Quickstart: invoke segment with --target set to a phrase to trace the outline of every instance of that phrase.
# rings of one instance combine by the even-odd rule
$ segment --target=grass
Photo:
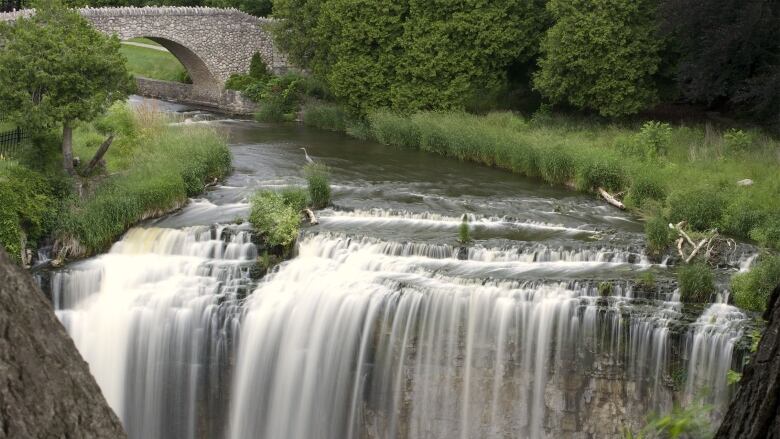
[[[154,49],[123,44],[120,49],[121,53],[127,58],[127,67],[131,74],[138,76],[154,79],[178,82],[188,82],[188,78],[186,70],[176,57],[169,52]],[[150,40],[138,41],[147,44],[158,45]],[[130,41],[136,41],[136,39]]]
[[[0,132],[3,132],[12,130],[16,128],[15,124],[9,121],[4,121],[0,120]]]
[[[81,175],[85,165],[110,131],[116,138],[104,158],[105,162],[92,176],[78,178],[84,195],[73,195],[73,181],[62,172],[58,137],[45,133],[21,154],[18,161],[0,160],[0,242],[18,259],[23,247],[34,248],[44,239],[52,238],[62,257],[84,257],[106,249],[128,228],[145,218],[162,214],[183,205],[191,197],[203,191],[204,183],[226,175],[231,167],[231,156],[225,139],[214,130],[204,127],[181,127],[169,125],[166,116],[149,108],[131,109],[123,103],[114,106],[100,119],[77,128],[74,134],[74,155],[82,158]]]
[[[682,265],[678,270],[678,280],[681,296],[681,301],[685,303],[706,303],[715,289],[712,271],[706,264],[698,262],[696,263]]]
[[[648,123],[638,126],[609,124],[550,115],[526,120],[509,113],[497,113],[479,116],[455,112],[428,112],[405,116],[382,110],[368,114],[367,122],[373,138],[386,145],[417,149],[509,170],[557,185],[566,185],[591,194],[600,186],[614,193],[624,192],[626,205],[644,215],[661,212],[664,218],[679,221],[685,220],[696,230],[719,228],[738,238],[756,240],[764,246],[780,250],[780,179],[775,178],[780,168],[780,143],[756,131],[734,137],[734,130],[722,134],[709,126],[675,127],[658,123]],[[736,181],[751,178],[755,184],[748,187],[737,186]]]
[[[331,189],[329,181],[329,171],[326,165],[318,163],[308,164],[304,167],[304,173],[308,183],[309,199],[311,206],[316,209],[320,209],[325,207],[331,202]]]
[[[762,312],[766,308],[768,300],[774,290],[780,283],[780,256],[765,254],[760,256],[758,263],[751,271],[735,275],[732,279],[731,286],[733,293],[735,304],[741,308],[753,311]]]

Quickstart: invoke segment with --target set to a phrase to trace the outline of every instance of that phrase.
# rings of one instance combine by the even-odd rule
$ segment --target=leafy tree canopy
[[[653,4],[651,0],[549,0],[548,8],[556,23],[548,30],[542,44],[543,55],[539,62],[539,70],[534,79],[534,85],[546,98],[555,103],[568,103],[580,108],[596,110],[603,116],[620,116],[638,112],[654,102],[656,95],[653,79],[660,61],[658,54],[659,48]]]
[[[777,116],[780,112],[780,3],[773,0],[707,0],[664,0],[661,10],[663,28],[673,43],[673,49],[680,55],[677,67],[677,80],[681,92],[690,101],[715,107],[724,104],[735,104],[751,110],[760,117]]]
[[[0,52],[0,106],[7,115],[24,125],[40,128],[48,128],[63,125],[65,137],[63,144],[70,141],[69,132],[73,124],[79,121],[89,121],[102,113],[115,101],[125,99],[133,87],[132,79],[125,66],[125,60],[119,51],[120,43],[116,37],[107,37],[93,28],[88,22],[77,13],[55,2],[44,2],[39,6],[36,14],[29,18],[23,18],[11,23],[0,24],[0,38],[5,42]],[[72,173],[72,164],[65,163],[65,169]]]

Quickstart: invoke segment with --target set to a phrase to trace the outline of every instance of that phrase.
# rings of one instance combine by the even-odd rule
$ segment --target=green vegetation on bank
[[[126,44],[122,44],[120,51],[127,60],[128,69],[131,75],[161,80],[187,83],[191,82],[183,65],[169,52],[131,45]],[[145,40],[143,44],[148,44]]]
[[[762,312],[765,308],[772,291],[780,284],[780,256],[768,254],[764,254],[759,257],[759,261],[749,272],[736,274],[732,279],[731,284],[732,292],[735,304],[741,308],[753,311]]]
[[[92,157],[107,133],[115,134],[115,140],[105,157],[105,164],[88,179],[81,179],[83,196],[74,194],[66,176],[54,164],[60,160],[51,148],[43,161],[33,153],[16,161],[0,161],[0,196],[3,206],[0,224],[0,243],[19,259],[22,244],[32,249],[46,239],[56,242],[62,257],[82,257],[106,249],[128,228],[142,219],[162,214],[183,205],[189,198],[203,191],[205,183],[226,175],[231,167],[231,155],[224,138],[215,131],[205,127],[182,127],[169,125],[167,117],[148,108],[133,110],[123,104],[117,104],[103,117],[90,124],[84,124],[76,129],[74,151],[78,157]]]
[[[331,192],[328,168],[322,164],[306,164],[303,171],[307,181],[307,189],[293,187],[289,187],[277,192],[266,190],[261,190],[256,193],[251,200],[251,210],[249,221],[267,245],[274,255],[283,257],[288,255],[294,243],[298,236],[303,212],[309,207],[316,209],[326,207],[330,202]]]

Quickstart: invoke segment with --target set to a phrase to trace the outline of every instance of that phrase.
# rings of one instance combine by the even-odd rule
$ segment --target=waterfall
[[[686,336],[679,333],[679,303],[669,302],[650,308],[632,305],[629,293],[617,291],[616,297],[600,298],[593,284],[577,282],[521,281],[491,278],[504,267],[504,258],[484,257],[485,251],[470,252],[477,260],[457,260],[457,253],[440,245],[410,245],[328,234],[305,237],[299,246],[299,255],[259,286],[247,302],[234,385],[229,437],[341,438],[506,437],[546,437],[550,431],[568,435],[587,426],[618,437],[621,428],[653,411],[672,407],[670,352],[675,341]],[[719,370],[700,366],[697,353],[690,364],[697,372],[692,387],[721,386]],[[575,254],[556,263],[559,271],[586,272],[599,258]],[[718,352],[734,346],[715,346],[710,332],[695,328],[695,337]],[[623,413],[604,414],[605,404],[625,408]],[[478,264],[467,270],[452,267],[471,263]]]
[[[134,228],[106,254],[79,264],[53,276],[52,294],[56,312],[83,355],[109,403],[120,417],[131,438],[193,438],[219,431],[220,411],[225,409],[230,380],[227,371],[232,354],[231,342],[237,329],[239,310],[236,299],[249,288],[248,268],[254,262],[256,251],[248,232],[226,228],[195,227],[181,230],[150,228]],[[200,420],[206,410],[218,425],[208,425]]]
[[[649,298],[634,291],[632,282],[613,279],[610,297],[601,297],[598,288],[602,274],[661,270],[635,251],[586,242],[523,242],[495,247],[481,245],[463,249],[449,244],[398,241],[333,232],[303,235],[296,256],[255,286],[248,273],[259,255],[245,226],[199,226],[182,229],[134,228],[105,255],[73,265],[52,275],[52,296],[57,312],[132,438],[384,438],[559,437],[586,431],[599,437],[620,437],[623,427],[637,428],[649,412],[668,410],[676,400],[680,376],[687,401],[704,389],[712,390],[710,402],[721,408],[729,400],[725,378],[746,316],[726,304],[713,304],[693,323],[686,321],[677,295],[670,291]]]

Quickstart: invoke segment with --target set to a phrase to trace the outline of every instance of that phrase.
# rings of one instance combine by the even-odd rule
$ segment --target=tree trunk
[[[62,143],[63,163],[64,170],[71,176],[75,176],[76,174],[73,164],[72,135],[72,128],[69,121],[63,122],[63,139]]]
[[[756,352],[744,370],[739,389],[735,398],[731,403],[723,421],[714,439],[780,439],[780,285],[774,290],[764,317],[768,322]]]

